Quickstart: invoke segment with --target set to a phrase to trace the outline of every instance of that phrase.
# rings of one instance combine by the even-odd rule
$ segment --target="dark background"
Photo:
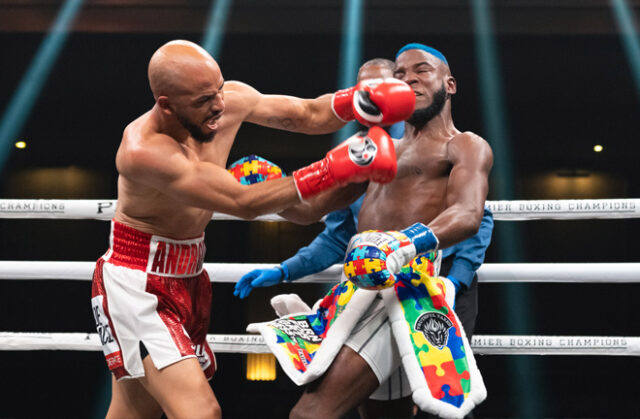
[[[639,198],[638,93],[608,1],[514,1],[492,1],[503,85],[517,199]],[[29,144],[25,150],[14,150],[2,174],[0,189],[2,198],[115,199],[116,192],[115,154],[124,125],[154,105],[146,80],[146,65],[155,48],[176,37],[200,42],[209,6],[207,1],[151,0],[94,0],[85,4],[20,136]],[[233,4],[219,61],[226,80],[242,80],[263,92],[312,97],[334,90],[337,84],[342,8],[341,1],[237,1]],[[519,356],[477,356],[490,396],[476,411],[476,417],[640,417],[637,401],[637,379],[640,363],[636,357]],[[475,334],[535,334],[637,336],[639,319],[636,300],[637,284],[480,284],[480,314]],[[363,58],[392,57],[400,46],[413,41],[428,43],[444,52],[458,81],[458,93],[453,100],[453,115],[458,129],[474,131],[492,143],[483,124],[473,27],[467,1],[366,0]],[[0,352],[0,417],[101,417],[107,410],[110,380],[101,352]],[[637,262],[639,222],[635,220],[589,220],[585,221],[525,221],[517,224],[523,262]],[[89,305],[90,282],[58,281],[0,281],[0,331],[94,332]],[[106,249],[109,223],[97,221],[31,220],[0,220],[2,260],[96,260]],[[207,262],[279,262],[310,241],[324,226],[213,221],[206,230]],[[43,38],[61,1],[0,1],[0,109],[4,110]],[[219,370],[211,383],[227,418],[285,418],[300,392],[279,369],[276,382],[250,382],[244,379],[246,356],[238,354],[218,354]],[[321,158],[331,145],[332,136],[310,137],[247,125],[242,127],[228,161],[253,153],[279,163],[287,172]],[[282,292],[298,292],[310,303],[321,295],[321,286],[296,284],[255,291],[245,302],[232,297],[233,285],[215,284],[210,333],[243,333],[248,322],[271,318],[268,298]],[[504,301],[516,295],[521,297],[530,323],[520,331],[510,327]],[[505,262],[496,234],[486,262]],[[522,411],[522,395],[533,394],[534,410]],[[583,177],[558,176],[567,171],[582,171]],[[603,153],[593,153],[593,144],[603,144]],[[491,192],[489,199],[504,199]],[[496,222],[496,232],[506,223]]]

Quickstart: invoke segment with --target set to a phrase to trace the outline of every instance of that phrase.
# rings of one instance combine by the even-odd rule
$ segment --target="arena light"
[[[475,31],[474,38],[477,64],[482,113],[485,129],[485,137],[493,147],[494,163],[492,175],[492,188],[500,199],[511,200],[515,197],[513,181],[515,175],[512,165],[513,156],[511,149],[508,126],[508,110],[505,104],[501,72],[489,0],[475,0],[470,2]],[[536,368],[534,360],[529,357],[513,357],[508,360],[512,367],[510,377],[514,389],[522,382],[522,376],[526,374],[530,378],[525,389],[518,394],[515,408],[522,417],[541,417],[544,410],[544,396],[540,391],[540,385],[535,378]],[[511,334],[532,333],[531,307],[529,300],[528,284],[504,284],[504,323]],[[499,239],[498,252],[501,262],[522,262],[522,253],[520,236],[517,225],[510,223],[502,223],[496,227],[495,232]]]
[[[14,144],[16,148],[21,149],[25,149],[26,147],[26,142],[22,141],[18,141]]]
[[[614,17],[618,26],[621,39],[630,67],[638,96],[640,97],[640,42],[638,38],[638,30],[635,24],[635,19],[632,8],[628,4],[627,0],[612,0],[611,4],[612,6]]]
[[[247,366],[246,379],[249,381],[274,381],[276,378],[276,361],[275,356],[271,353],[247,353]]]
[[[603,146],[598,144],[596,145],[594,145],[593,150],[598,153],[603,151]]]
[[[342,34],[340,50],[338,81],[338,89],[346,88],[355,84],[357,79],[357,73],[362,60],[362,24],[364,9],[363,0],[346,0],[343,7]],[[358,128],[356,122],[351,122],[334,134],[333,141],[336,145],[340,143],[351,135],[355,134]]]
[[[211,8],[202,42],[202,47],[209,52],[211,56],[218,60],[220,59],[220,53],[225,32],[225,28],[231,5],[231,0],[215,0]]]
[[[39,47],[28,69],[24,75],[9,102],[0,121],[0,171],[2,170],[11,152],[11,144],[23,128],[61,50],[65,42],[74,19],[83,3],[83,0],[66,0],[57,15],[47,35]]]

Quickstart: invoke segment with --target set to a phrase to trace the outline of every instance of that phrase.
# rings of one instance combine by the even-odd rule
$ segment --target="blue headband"
[[[409,43],[401,48],[397,53],[395,58],[397,59],[399,55],[408,50],[416,49],[424,51],[430,54],[444,62],[448,67],[449,65],[444,55],[439,51],[434,48],[418,43]]]

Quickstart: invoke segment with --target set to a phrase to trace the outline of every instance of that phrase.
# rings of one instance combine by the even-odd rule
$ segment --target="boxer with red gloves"
[[[220,406],[208,382],[216,368],[216,361],[206,340],[211,308],[211,283],[204,268],[204,231],[215,211],[245,218],[281,211],[324,191],[347,183],[368,180],[389,181],[394,178],[396,166],[394,150],[391,140],[374,129],[366,136],[359,136],[329,152],[323,161],[296,172],[293,176],[250,185],[242,185],[224,168],[237,132],[243,122],[310,134],[332,133],[344,125],[331,108],[331,93],[310,100],[281,95],[265,95],[241,82],[225,82],[217,62],[203,49],[189,41],[172,41],[159,48],[152,56],[147,71],[155,105],[126,126],[116,157],[118,176],[118,204],[112,225],[109,250],[98,261],[94,272],[91,303],[108,367],[113,373],[111,402],[106,417],[113,418],[133,416],[159,417],[164,411],[168,417],[197,417],[220,418]],[[380,110],[387,111],[379,92],[373,95]]]

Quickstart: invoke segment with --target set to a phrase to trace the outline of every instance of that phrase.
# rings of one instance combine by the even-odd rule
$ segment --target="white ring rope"
[[[478,272],[479,281],[485,283],[494,282],[593,283],[640,283],[640,263],[536,263],[494,264],[488,263],[482,265]],[[62,279],[90,281],[96,262],[29,261],[0,261],[0,280],[58,280]],[[276,264],[222,263],[205,263],[204,267],[209,273],[212,282],[235,283],[245,274],[251,270],[272,268]],[[294,282],[335,283],[341,278],[342,265],[336,264],[322,272],[299,279]]]
[[[640,337],[610,336],[555,336],[533,335],[479,335],[473,337],[471,345],[476,354],[491,355],[599,355],[640,356]],[[97,333],[34,333],[0,332],[0,350],[11,351],[45,350],[101,351],[102,349]],[[214,352],[229,353],[270,353],[261,335],[219,335],[209,334],[207,340]]]
[[[590,199],[588,200],[552,200],[486,201],[487,206],[493,211],[495,220],[529,220],[552,219],[566,220],[571,219],[597,219],[640,218],[640,199]],[[45,200],[23,199],[0,199],[0,218],[49,219],[86,219],[109,220],[114,217],[117,200]],[[282,217],[273,214],[257,217],[255,221],[285,221]],[[242,220],[236,217],[217,213],[212,218],[218,220]]]
[[[477,354],[568,355],[640,355],[640,337],[582,336],[552,336],[481,335],[473,337],[472,346]],[[480,282],[524,282],[627,283],[640,282],[640,263],[548,263],[544,264],[484,264],[478,272]],[[490,201],[486,201],[496,220],[589,219],[640,218],[640,199],[604,199],[598,200]],[[109,220],[115,215],[116,200],[38,200],[0,199],[0,218],[45,219],[86,219]],[[40,333],[0,332],[0,350],[66,350],[99,351],[102,347],[96,333]],[[90,281],[95,262],[0,261],[0,279],[15,280],[67,279]],[[208,335],[207,340],[214,351],[236,353],[270,353],[260,335]],[[249,264],[209,263],[205,265],[213,282],[236,282],[245,273],[254,269],[270,268],[274,264]],[[340,277],[342,265],[334,265],[323,272],[303,278],[296,282],[336,282]],[[258,217],[256,221],[285,221],[274,214]],[[240,220],[239,218],[217,213],[212,219],[221,220]]]

